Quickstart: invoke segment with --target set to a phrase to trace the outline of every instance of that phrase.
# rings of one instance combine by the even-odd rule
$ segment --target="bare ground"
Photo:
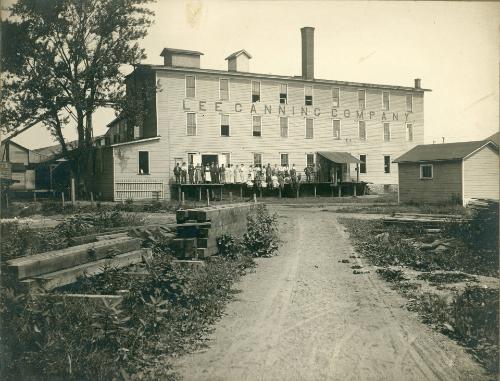
[[[416,316],[404,308],[405,300],[378,278],[373,270],[366,274],[353,274],[352,264],[363,265],[360,259],[350,259],[351,264],[338,262],[355,254],[334,213],[322,213],[319,208],[298,208],[274,207],[279,212],[284,243],[278,257],[260,259],[256,272],[246,276],[237,286],[241,291],[227,309],[226,314],[217,324],[206,349],[176,360],[175,368],[185,380],[435,380],[483,380],[488,378],[483,370],[463,349],[450,339],[419,322]]]

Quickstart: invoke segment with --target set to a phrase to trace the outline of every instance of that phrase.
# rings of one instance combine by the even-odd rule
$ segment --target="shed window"
[[[420,179],[432,179],[433,177],[433,165],[431,164],[421,164],[420,167]]]
[[[139,174],[149,174],[149,152],[145,151],[139,151]]]
[[[288,137],[288,117],[280,117],[280,136],[285,138]]]
[[[229,137],[230,135],[230,128],[229,115],[227,114],[221,114],[221,136]]]
[[[339,107],[340,105],[340,89],[338,88],[333,88],[332,91],[332,106],[335,107]]]
[[[220,79],[220,100],[227,101],[229,100],[229,80],[227,79]]]
[[[340,140],[341,138],[341,125],[340,120],[332,120],[333,132],[333,136],[335,140]]]
[[[287,104],[287,84],[280,84],[280,93],[279,98],[280,104]]]
[[[362,154],[364,155],[360,155],[360,160],[361,162],[359,168],[360,173],[366,174],[367,172],[366,162],[367,160],[366,154]]]
[[[413,125],[411,123],[407,123],[406,126],[406,140],[409,141],[413,141]]]
[[[190,75],[189,75],[187,76],[186,77],[186,97],[189,98],[195,98],[195,77]]]
[[[365,109],[366,101],[366,91],[364,90],[358,90],[358,105],[359,109]]]
[[[383,123],[383,127],[384,141],[387,142],[391,140],[391,136],[390,125],[389,123]]]
[[[407,94],[406,97],[406,109],[408,112],[412,112],[413,110],[413,95],[411,94]]]
[[[365,121],[359,121],[358,124],[359,139],[362,140],[366,140],[366,125]]]
[[[383,110],[389,110],[390,108],[390,96],[389,92],[383,92],[382,95],[382,100]]]
[[[390,156],[384,156],[384,173],[389,173],[391,172],[390,168],[391,164]]]
[[[289,162],[288,153],[281,153],[280,156],[280,163],[282,167],[290,165],[289,164]]]
[[[312,139],[314,135],[314,120],[310,118],[306,118],[306,125],[305,138],[308,139]]]
[[[197,134],[196,117],[196,113],[187,113],[187,135],[190,136],[194,136]]]
[[[261,129],[261,116],[253,116],[253,136],[256,137],[260,137],[262,132]]]
[[[313,105],[313,87],[311,86],[305,86],[304,89],[305,101],[305,105]]]
[[[252,102],[259,102],[260,100],[260,82],[252,81]]]
[[[254,166],[262,167],[262,154],[258,153],[254,153]]]

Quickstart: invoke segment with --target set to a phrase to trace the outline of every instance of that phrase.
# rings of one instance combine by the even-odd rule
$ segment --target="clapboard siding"
[[[460,159],[456,161],[438,162],[433,162],[433,179],[420,179],[420,163],[399,163],[399,201],[403,203],[412,202],[427,202],[431,203],[444,202],[451,202],[455,197],[457,200],[462,198],[462,163]]]
[[[257,79],[261,84],[261,101],[255,103],[255,115],[262,115],[262,137],[252,137],[251,88],[251,78],[230,77],[230,100],[222,102],[219,107],[221,111],[216,111],[214,102],[219,101],[219,80],[223,75],[208,73],[196,74],[196,99],[185,99],[185,73],[162,70],[156,73],[162,91],[157,93],[158,129],[162,144],[169,152],[167,168],[168,178],[171,178],[175,158],[187,159],[187,153],[231,153],[231,163],[249,165],[253,163],[253,152],[261,153],[263,163],[279,164],[281,151],[289,154],[289,161],[301,169],[306,166],[306,154],[318,151],[346,151],[356,156],[367,154],[367,173],[359,175],[362,180],[383,184],[397,184],[397,165],[391,165],[391,173],[384,174],[384,155],[390,155],[391,161],[418,144],[423,144],[424,123],[423,118],[423,91],[413,91],[413,112],[406,115],[406,91],[396,90],[390,92],[390,110],[384,114],[391,127],[392,137],[390,142],[383,142],[382,90],[366,88],[366,110],[358,116],[358,86],[340,86],[340,106],[332,110],[332,86],[324,84],[314,84],[313,95],[313,106],[304,106],[304,85],[311,82],[283,82],[272,79]],[[288,83],[288,103],[285,108],[289,123],[288,139],[280,136],[279,83]],[[186,136],[186,111],[183,107],[183,101],[186,108],[197,114],[197,136]],[[230,114],[230,137],[220,137],[220,113]],[[305,117],[314,118],[314,139],[305,139]],[[367,127],[367,141],[360,141],[358,137],[358,119],[365,119]],[[333,139],[332,119],[341,119],[342,136],[340,140]],[[413,123],[413,142],[406,142],[406,121]],[[241,104],[241,112],[235,111],[235,104]],[[315,115],[315,108],[321,109],[320,115]],[[265,110],[264,104],[270,106],[272,110]],[[370,119],[370,110],[376,113]]]
[[[132,143],[114,146],[113,149],[113,157],[114,183],[127,180],[133,180],[139,183],[143,179],[153,178],[158,179],[164,179],[166,185],[168,176],[168,145],[159,137],[158,139],[146,141],[136,141]],[[145,151],[149,152],[149,174],[139,174],[139,151]],[[164,193],[165,197],[169,198],[169,191],[167,186],[165,186]]]
[[[477,198],[484,198],[499,199],[499,153],[489,146],[488,145],[464,160],[464,199]]]

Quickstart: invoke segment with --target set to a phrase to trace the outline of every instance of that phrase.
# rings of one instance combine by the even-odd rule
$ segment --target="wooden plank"
[[[86,244],[67,248],[60,250],[43,253],[27,257],[19,258],[7,261],[7,269],[20,279],[31,277],[80,265],[120,253],[138,250],[141,245],[141,240],[136,238],[123,237],[111,240]]]
[[[140,249],[121,254],[120,254],[112,258],[103,259],[62,270],[37,276],[27,280],[29,282],[21,281],[21,285],[27,283],[31,288],[35,285],[45,290],[49,290],[76,282],[81,276],[94,276],[103,272],[106,267],[117,268],[121,268],[140,263],[144,260],[150,260],[152,256],[150,249]]]

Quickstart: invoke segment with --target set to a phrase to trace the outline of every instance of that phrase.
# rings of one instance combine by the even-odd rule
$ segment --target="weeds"
[[[278,220],[276,214],[271,215],[265,205],[259,205],[255,214],[249,215],[247,221],[247,233],[244,234],[242,244],[245,250],[252,255],[258,257],[268,257],[273,255],[277,252],[280,242],[278,228]]]

